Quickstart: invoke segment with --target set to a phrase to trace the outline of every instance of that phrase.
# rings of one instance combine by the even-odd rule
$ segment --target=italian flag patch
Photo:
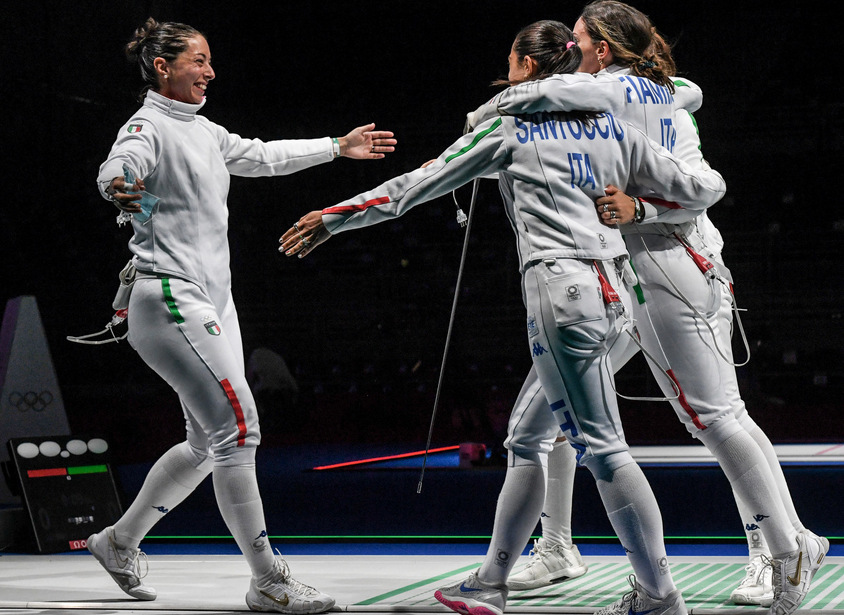
[[[130,124],[127,129],[127,132],[132,133],[138,133],[142,131],[143,125],[141,124]]]
[[[215,336],[219,336],[221,333],[221,327],[213,320],[204,324],[205,327],[208,333]]]

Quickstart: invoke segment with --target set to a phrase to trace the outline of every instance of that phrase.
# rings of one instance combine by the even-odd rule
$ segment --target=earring
[[[599,66],[602,71],[603,68],[603,60],[601,56],[598,56],[598,60]]]

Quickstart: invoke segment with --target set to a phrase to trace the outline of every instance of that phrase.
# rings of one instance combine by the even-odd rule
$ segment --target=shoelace
[[[282,556],[280,552],[276,548],[276,566],[281,578],[282,582],[288,585],[292,592],[299,593],[305,595],[312,593],[317,593],[316,589],[301,582],[291,577],[289,567],[286,561]]]
[[[547,550],[543,548],[540,544],[538,539],[534,541],[534,545],[528,556],[532,558],[527,565],[526,568],[529,568],[537,564],[541,561],[541,557]]]
[[[771,566],[772,570],[773,597],[775,602],[779,600],[782,592],[781,582],[782,582],[780,566],[778,560],[774,560],[763,554],[761,558],[765,566]]]
[[[630,574],[627,578],[628,583],[631,587],[630,591],[624,594],[620,601],[615,604],[623,604],[629,602],[632,604],[638,594],[636,586],[636,579],[634,574]]]
[[[771,567],[771,561],[766,555],[762,555],[757,558],[755,558],[744,568],[747,571],[746,580],[751,580],[755,584],[759,583],[763,576],[767,567]]]
[[[746,565],[744,569],[746,572],[744,582],[749,583],[756,584],[759,574],[759,567],[755,561],[751,561],[750,563]]]
[[[138,579],[142,579],[146,577],[148,573],[148,559],[146,553],[142,551],[138,551],[135,562],[136,576],[137,574]],[[140,562],[143,562],[144,569],[142,575],[140,572]]]
[[[555,552],[559,553],[560,556],[566,565],[572,565],[575,563],[570,561],[565,552],[565,547],[560,544],[556,544],[549,548],[544,547],[540,545],[539,540],[535,540],[533,549],[529,552],[529,556],[532,558],[525,568],[529,568],[539,563],[545,554],[549,555]]]
[[[142,551],[138,549],[122,549],[114,542],[110,534],[108,538],[110,546],[119,565],[125,570],[131,570],[138,579],[143,579],[148,573],[148,559],[146,554]],[[120,552],[122,550],[130,551],[131,556],[122,556]],[[140,562],[143,562],[143,573],[140,572],[141,568]]]

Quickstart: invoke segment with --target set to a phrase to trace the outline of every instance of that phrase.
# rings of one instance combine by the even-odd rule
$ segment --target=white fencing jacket
[[[700,142],[690,114],[700,108],[702,101],[702,90],[693,82],[685,78],[674,78],[675,89],[673,93],[663,86],[644,78],[632,74],[628,67],[612,65],[594,75],[580,73],[550,76],[544,79],[525,82],[505,89],[475,111],[467,115],[467,126],[472,127],[475,122],[500,114],[509,115],[528,113],[579,110],[608,111],[633,124],[685,162],[697,168],[707,165],[700,150]],[[685,234],[693,229],[694,224],[688,224],[702,212],[674,208],[646,202],[644,219],[638,231],[671,234],[676,230]],[[622,233],[630,230],[622,226]]]
[[[605,186],[612,183],[633,194],[654,193],[683,207],[701,210],[719,200],[725,192],[725,183],[720,174],[710,169],[693,169],[629,124],[607,113],[585,123],[562,114],[545,114],[497,117],[486,120],[454,143],[431,164],[390,180],[371,190],[323,210],[322,221],[331,234],[362,227],[400,216],[414,206],[445,194],[474,179],[497,172],[507,214],[516,235],[521,267],[552,257],[606,260],[627,254],[620,232],[601,224],[595,210],[595,199],[603,195]]]
[[[123,165],[144,182],[146,191],[160,198],[149,219],[143,224],[133,217],[134,234],[129,244],[135,266],[140,271],[163,276],[173,276],[198,283],[215,301],[230,290],[227,199],[231,174],[251,177],[287,174],[334,159],[330,137],[317,139],[264,141],[242,138],[196,113],[205,105],[177,102],[149,90],[142,106],[120,130],[106,161],[101,165],[97,179],[101,194],[107,199],[105,190],[114,177],[123,177]]]

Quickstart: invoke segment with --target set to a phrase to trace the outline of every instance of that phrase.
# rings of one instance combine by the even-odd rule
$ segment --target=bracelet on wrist
[[[338,138],[331,138],[332,142],[332,146],[334,158],[336,158],[340,156],[341,155],[341,151],[339,142]]]
[[[634,201],[634,216],[633,223],[641,223],[645,216],[645,209],[643,204],[640,198],[636,197],[632,197]]]

